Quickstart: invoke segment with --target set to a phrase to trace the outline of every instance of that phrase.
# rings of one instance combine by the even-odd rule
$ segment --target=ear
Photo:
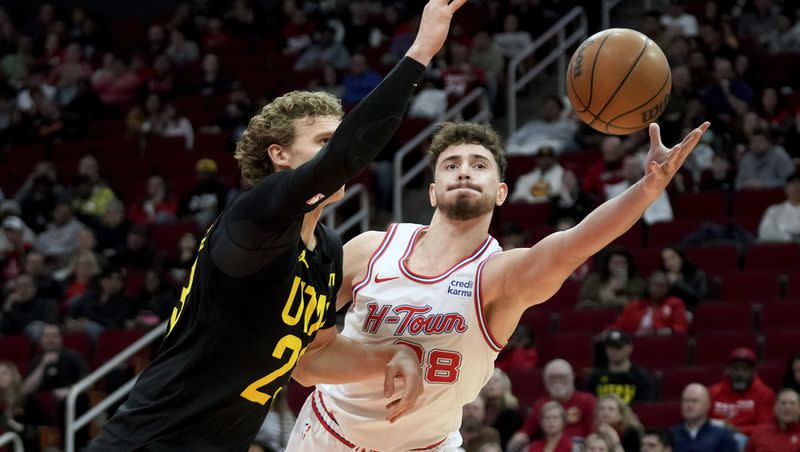
[[[290,167],[289,163],[290,157],[289,153],[287,149],[279,145],[275,144],[271,144],[267,149],[267,153],[276,171],[286,169]]]
[[[498,186],[496,200],[496,206],[502,206],[508,196],[508,187],[506,183],[500,182]]]
[[[432,207],[436,208],[437,206],[435,191],[435,183],[430,183],[429,186],[429,197],[430,203]]]

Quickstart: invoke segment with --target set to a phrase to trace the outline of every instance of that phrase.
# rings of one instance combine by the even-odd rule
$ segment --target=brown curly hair
[[[259,114],[252,117],[247,128],[237,143],[234,157],[238,162],[244,181],[248,186],[252,186],[276,170],[267,152],[268,147],[273,144],[284,146],[289,146],[295,138],[295,131],[294,120],[302,118],[330,117],[343,118],[344,112],[340,100],[330,94],[323,92],[293,91],[275,99],[264,107]]]
[[[440,124],[440,128],[433,137],[431,144],[428,151],[429,157],[429,168],[434,172],[438,157],[451,146],[463,144],[476,144],[484,147],[491,152],[498,166],[500,181],[504,180],[507,163],[505,151],[499,134],[490,126],[481,124],[464,122],[460,123],[447,122]]]

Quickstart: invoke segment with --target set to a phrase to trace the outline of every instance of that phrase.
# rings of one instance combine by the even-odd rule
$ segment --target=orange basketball
[[[635,30],[614,28],[601,31],[588,38],[580,45],[571,58],[566,79],[566,90],[573,108],[582,121],[600,132],[616,135],[627,135],[644,128],[657,119],[666,107],[671,89],[671,71],[665,55],[656,43],[643,34]]]

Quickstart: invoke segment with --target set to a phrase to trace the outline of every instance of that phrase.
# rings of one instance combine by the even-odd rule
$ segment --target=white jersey
[[[383,376],[343,385],[318,385],[321,400],[347,439],[361,447],[385,452],[432,448],[460,429],[463,405],[475,399],[492,374],[496,356],[503,346],[493,338],[486,325],[481,297],[481,271],[489,257],[502,249],[491,235],[472,253],[443,274],[436,276],[424,276],[413,273],[406,264],[417,240],[428,227],[412,224],[395,224],[390,227],[383,240],[370,259],[366,275],[361,282],[353,285],[353,302],[347,314],[342,335],[365,344],[385,345],[399,343],[407,345],[416,351],[423,368],[424,392],[413,409],[392,424],[385,420],[388,400],[383,396]],[[395,388],[398,395],[403,388]]]

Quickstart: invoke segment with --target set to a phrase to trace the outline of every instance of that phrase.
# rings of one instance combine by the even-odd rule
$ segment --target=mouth
[[[459,185],[457,186],[453,186],[448,189],[448,191],[471,191],[479,193],[481,193],[480,189],[474,186],[468,185]]]

